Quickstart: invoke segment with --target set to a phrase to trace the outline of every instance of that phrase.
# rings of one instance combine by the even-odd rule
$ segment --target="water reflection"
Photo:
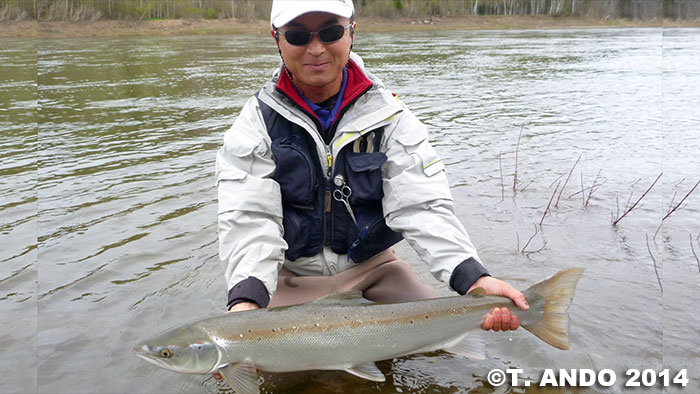
[[[456,210],[492,273],[522,288],[562,268],[586,266],[571,312],[572,352],[549,349],[527,333],[487,334],[488,360],[479,363],[438,352],[383,361],[377,365],[388,376],[385,384],[366,382],[342,372],[317,371],[293,375],[300,383],[278,382],[273,374],[265,379],[270,390],[307,393],[352,392],[544,392],[490,387],[483,378],[490,369],[516,365],[535,377],[545,368],[688,368],[697,392],[700,356],[695,354],[697,317],[691,313],[698,300],[700,277],[690,245],[694,235],[700,234],[697,199],[692,199],[668,220],[648,249],[644,237],[653,235],[674,194],[676,203],[697,181],[700,113],[698,109],[698,30],[647,29],[594,30],[429,32],[408,35],[358,34],[355,47],[367,64],[430,128],[432,141],[447,164]],[[0,361],[2,371],[30,371],[39,367],[39,383],[21,374],[3,373],[1,391],[36,391],[49,392],[214,392],[226,389],[209,378],[178,375],[146,365],[131,354],[131,344],[159,330],[224,309],[225,285],[217,254],[214,155],[226,130],[251,94],[269,77],[279,58],[268,36],[207,36],[189,37],[47,40],[40,42],[38,67],[33,69],[37,47],[32,40],[12,40],[0,52],[2,97],[0,187],[2,224],[0,314],[5,317],[0,345],[18,358]],[[540,219],[558,179],[565,178],[578,157],[582,156],[557,206],[552,208],[532,243],[539,253],[518,253]],[[653,189],[639,208],[614,229],[610,224],[611,213],[631,195],[640,196],[663,168],[665,185]],[[400,253],[444,295],[450,291],[433,281],[416,256],[402,243]],[[598,173],[607,182],[591,196],[587,206],[579,190],[590,185]],[[512,196],[516,146],[521,126],[518,166],[519,192]],[[664,294],[660,291],[649,250],[663,267]]]

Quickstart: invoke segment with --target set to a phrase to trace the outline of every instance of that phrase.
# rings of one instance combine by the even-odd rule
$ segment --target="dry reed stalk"
[[[556,187],[552,195],[540,221],[539,224],[541,226],[549,209],[551,205],[551,203],[561,183],[561,182],[562,181],[558,182]]]
[[[562,194],[569,181],[570,177],[572,174],[582,155],[580,154],[570,170],[566,179],[563,186],[560,191],[555,204],[555,207],[558,207],[559,202]]]
[[[660,277],[659,276],[658,270],[657,268],[656,261],[651,251],[648,239],[648,234],[645,234],[646,242],[646,243],[648,250],[653,262],[655,271],[660,288],[662,293],[663,293],[663,289]]]
[[[635,208],[639,203],[648,193],[653,187],[661,177],[663,174],[663,172],[661,172],[654,181],[651,185],[641,196],[635,203],[624,211],[623,214],[619,217],[613,222],[613,226],[614,226]],[[630,197],[631,199],[631,194]]]
[[[517,190],[517,176],[518,168],[519,148],[520,142],[524,126],[522,124],[517,142],[516,148],[515,169],[514,173],[513,190],[514,195],[516,194]]]

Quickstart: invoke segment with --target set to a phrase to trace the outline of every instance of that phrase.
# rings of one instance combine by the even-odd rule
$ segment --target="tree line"
[[[569,16],[598,19],[625,19],[644,20],[664,18],[678,20],[691,20],[700,19],[700,0],[354,0],[357,17],[407,17],[411,18],[434,17],[452,17],[476,15],[536,15]],[[17,20],[28,19],[73,21],[107,19],[131,20],[168,19],[268,19],[272,0],[0,0],[0,20]]]

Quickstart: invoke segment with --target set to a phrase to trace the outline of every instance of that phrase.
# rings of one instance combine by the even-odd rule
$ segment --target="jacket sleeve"
[[[270,147],[270,140],[260,113],[257,99],[253,97],[246,104],[231,128],[225,133],[223,147],[218,151],[216,161],[216,179],[218,190],[218,219],[219,257],[224,268],[228,289],[228,307],[243,301],[252,301],[263,307],[267,306],[277,284],[277,274],[284,261],[284,255],[287,245],[283,238],[281,195],[279,184],[272,179],[275,167]]]
[[[479,277],[489,274],[480,262],[477,253],[468,236],[467,232],[454,213],[453,203],[443,164],[428,139],[428,134],[424,125],[404,106],[404,111],[397,115],[394,123],[386,128],[385,144],[388,159],[382,168],[384,197],[383,202],[383,209],[387,225],[393,230],[401,233],[422,260],[428,263],[431,272],[435,278],[447,284],[460,294],[464,294]]]

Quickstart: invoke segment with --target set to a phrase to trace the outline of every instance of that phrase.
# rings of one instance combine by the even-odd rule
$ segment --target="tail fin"
[[[568,337],[569,325],[567,310],[571,302],[577,282],[583,272],[583,268],[571,268],[560,272],[532,286],[523,292],[531,307],[531,310],[540,312],[540,318],[531,323],[521,325],[525,329],[552,346],[565,350],[570,350]]]

